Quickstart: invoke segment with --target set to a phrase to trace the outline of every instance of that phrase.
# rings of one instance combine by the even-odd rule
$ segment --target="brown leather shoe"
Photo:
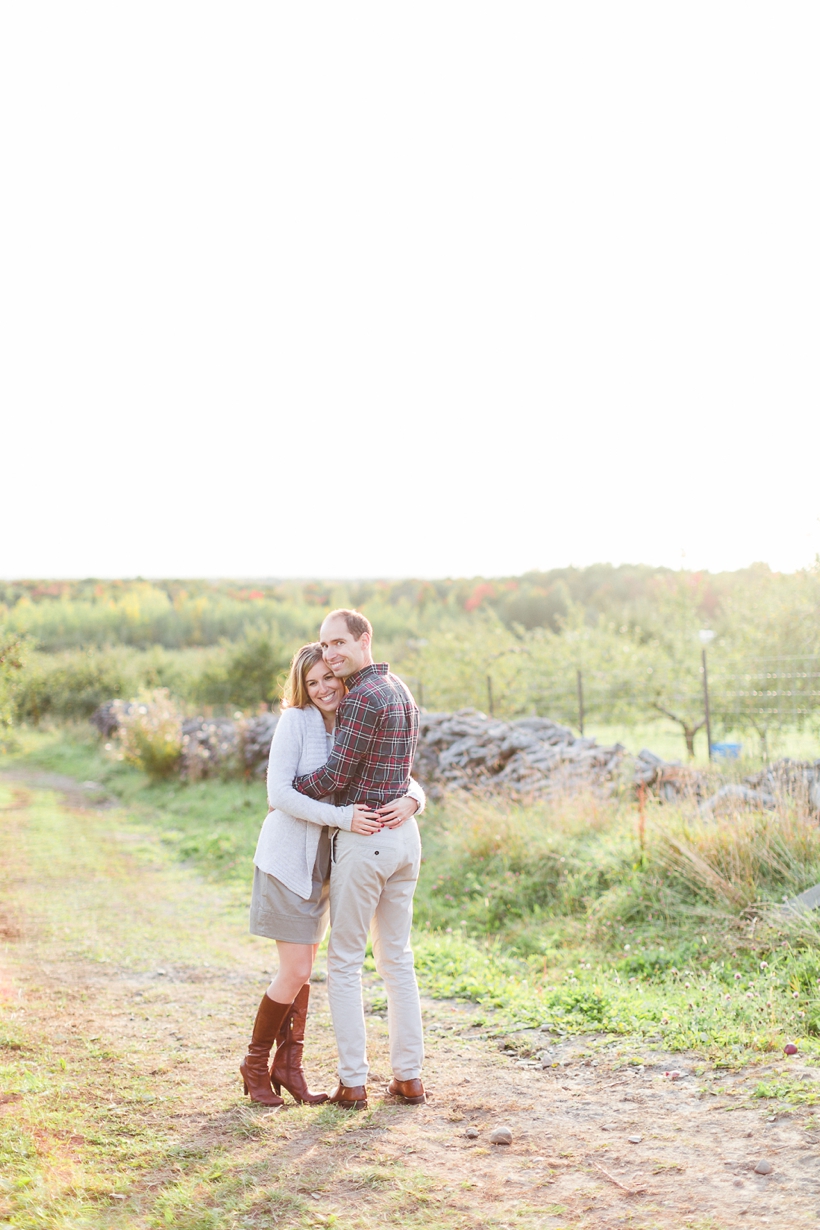
[[[284,1100],[273,1093],[268,1065],[271,1050],[281,1026],[292,1005],[278,1004],[265,993],[259,1006],[247,1055],[239,1066],[244,1082],[244,1090],[251,1100],[264,1105],[277,1107],[284,1105]]]
[[[416,1078],[404,1081],[393,1078],[388,1088],[389,1094],[408,1104],[416,1105],[426,1103],[426,1096],[423,1085],[420,1079]]]
[[[293,1002],[280,1028],[277,1038],[277,1047],[270,1073],[271,1084],[276,1093],[280,1095],[282,1086],[293,1096],[297,1103],[319,1104],[328,1100],[328,1093],[312,1093],[308,1087],[302,1063],[305,1030],[310,991],[309,984],[304,984]]]
[[[329,1103],[334,1104],[345,1110],[363,1110],[368,1107],[366,1086],[347,1087],[340,1083],[335,1092],[329,1099]]]

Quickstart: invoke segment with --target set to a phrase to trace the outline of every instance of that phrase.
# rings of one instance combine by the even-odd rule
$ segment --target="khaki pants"
[[[412,818],[395,830],[384,830],[371,837],[340,830],[335,834],[330,887],[331,933],[328,950],[328,996],[339,1056],[338,1078],[347,1087],[366,1085],[369,1068],[366,1051],[366,1035],[362,997],[362,971],[369,928],[372,932],[375,964],[386,986],[391,1063],[394,1076],[404,1081],[420,1076],[423,1059],[423,1036],[419,996],[410,941],[414,892],[419,873],[421,848],[417,822]]]

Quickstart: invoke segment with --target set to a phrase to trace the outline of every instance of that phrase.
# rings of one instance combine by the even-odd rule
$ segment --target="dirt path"
[[[155,835],[88,791],[60,780],[5,777],[0,784],[0,1010],[0,1227],[173,1227],[202,1230],[259,1225],[370,1227],[386,1222],[437,1227],[710,1227],[815,1225],[820,1217],[820,1132],[806,1107],[773,1115],[773,1103],[749,1099],[762,1071],[697,1076],[686,1058],[603,1046],[594,1038],[560,1040],[523,1032],[508,1038],[518,1048],[508,1055],[473,1027],[470,1007],[426,1001],[428,1106],[412,1109],[389,1104],[382,1092],[388,1076],[385,1021],[371,1014],[371,1110],[356,1117],[325,1109],[294,1108],[272,1114],[243,1100],[236,1066],[271,965],[272,945],[246,935],[244,902],[172,861]],[[309,1029],[312,1084],[332,1085],[333,1042],[323,985],[316,984]],[[502,1124],[512,1131],[512,1146],[492,1146],[489,1133]],[[547,1069],[519,1054],[551,1048]],[[760,1158],[773,1167],[767,1177],[753,1173]],[[674,1083],[662,1074],[672,1067],[687,1074]],[[765,1079],[786,1068],[786,1060],[769,1065]]]

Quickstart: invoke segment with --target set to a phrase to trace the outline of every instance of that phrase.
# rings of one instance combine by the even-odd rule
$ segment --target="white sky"
[[[820,11],[815,3],[501,2],[216,3],[180,1],[26,3],[0,8],[0,326],[1,576],[333,576],[495,574],[604,560],[732,569],[760,559],[787,570],[809,564],[820,547],[818,292],[820,285]]]

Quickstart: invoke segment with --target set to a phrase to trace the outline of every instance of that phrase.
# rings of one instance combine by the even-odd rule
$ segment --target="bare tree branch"
[[[651,702],[653,708],[682,726],[686,732],[690,732],[693,736],[704,726],[706,721],[705,717],[700,720],[697,724],[690,726],[686,720],[660,705],[656,702]]]

